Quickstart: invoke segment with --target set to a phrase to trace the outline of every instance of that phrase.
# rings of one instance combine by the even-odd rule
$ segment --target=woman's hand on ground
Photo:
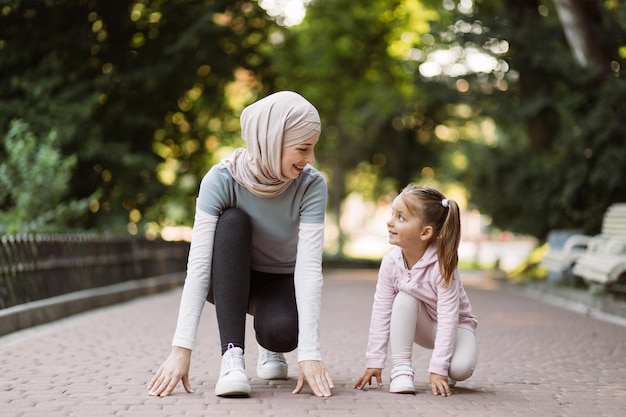
[[[372,377],[376,379],[378,386],[382,386],[382,369],[376,368],[367,368],[363,375],[357,380],[354,386],[355,389],[363,389],[367,385],[371,385],[372,381]]]
[[[149,395],[164,397],[169,395],[177,386],[178,382],[182,380],[183,388],[189,393],[193,392],[189,382],[189,374],[191,354],[191,350],[185,348],[174,346],[165,362],[160,367],[148,385]]]
[[[330,397],[332,394],[331,390],[335,387],[329,373],[322,361],[301,361],[299,364],[299,374],[298,381],[293,393],[297,394],[301,392],[305,381],[309,384],[314,394],[319,397]]]

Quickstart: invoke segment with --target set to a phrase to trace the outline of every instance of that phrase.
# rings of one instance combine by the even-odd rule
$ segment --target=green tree
[[[57,132],[63,155],[76,154],[77,161],[69,186],[69,194],[81,199],[101,189],[98,207],[85,218],[84,227],[105,230],[125,230],[127,225],[150,220],[161,221],[173,205],[181,209],[177,220],[191,222],[199,176],[207,169],[217,145],[228,144],[238,127],[231,122],[238,110],[226,99],[229,83],[235,82],[237,71],[253,70],[258,77],[266,76],[268,44],[267,38],[276,27],[254,1],[198,0],[136,0],[131,2],[119,0],[5,0],[0,2],[0,127],[5,130],[12,119],[19,118],[27,122],[34,133],[40,135],[53,130]]]
[[[87,210],[90,201],[98,196],[78,200],[67,197],[69,181],[76,162],[76,156],[65,157],[60,153],[58,135],[53,131],[40,139],[33,134],[24,122],[17,120],[12,122],[8,131],[4,136],[3,147],[7,157],[0,165],[0,227],[0,235],[24,233],[67,232],[69,225],[76,225]]]
[[[492,71],[447,75],[429,78],[438,86],[448,86],[450,90],[449,102],[451,106],[468,105],[472,110],[467,118],[451,117],[448,124],[461,126],[458,148],[469,161],[458,169],[458,178],[470,189],[471,200],[482,212],[491,216],[498,227],[543,238],[551,228],[584,228],[590,233],[599,233],[602,214],[611,203],[626,200],[626,183],[622,180],[626,167],[626,126],[619,121],[624,117],[623,102],[626,97],[626,82],[623,70],[626,44],[625,17],[626,6],[620,2],[575,2],[585,10],[577,16],[583,20],[578,28],[581,33],[593,32],[593,55],[581,61],[564,35],[574,29],[562,26],[552,1],[529,0],[512,2],[483,0],[474,2],[471,8],[456,2],[446,2],[451,12],[446,19],[433,24],[436,50],[467,49],[473,48],[492,55],[496,64]],[[496,128],[493,137],[488,137],[480,130],[472,136],[467,126],[478,126],[486,120],[493,120]]]
[[[397,0],[382,0],[364,3],[341,0],[321,0],[309,4],[304,22],[290,30],[274,57],[277,72],[276,87],[299,91],[317,105],[323,120],[323,137],[319,144],[318,165],[329,177],[329,212],[332,220],[338,221],[343,201],[350,192],[357,191],[371,198],[409,182],[423,167],[436,165],[438,144],[432,140],[433,114],[429,114],[429,97],[421,93],[413,81],[414,61],[406,58],[422,44],[422,35],[429,30],[426,19],[435,17],[434,11],[424,8],[420,2]],[[337,250],[341,253],[344,236],[340,234]]]

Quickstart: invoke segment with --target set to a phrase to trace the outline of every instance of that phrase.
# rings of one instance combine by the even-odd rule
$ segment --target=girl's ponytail
[[[439,233],[437,240],[437,252],[442,276],[447,286],[454,278],[454,273],[458,266],[458,250],[460,242],[461,231],[460,220],[460,211],[457,203],[453,200],[448,200],[444,198],[442,201],[442,206],[447,212],[445,219]]]

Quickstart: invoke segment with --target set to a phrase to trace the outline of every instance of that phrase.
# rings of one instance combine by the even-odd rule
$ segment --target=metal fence
[[[109,285],[126,281],[176,272],[185,270],[189,246],[189,242],[171,242],[126,236],[62,235],[21,235],[17,236],[1,236],[0,241],[0,309],[76,291]]]

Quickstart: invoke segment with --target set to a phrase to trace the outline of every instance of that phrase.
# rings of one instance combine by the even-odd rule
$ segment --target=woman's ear
[[[422,230],[420,234],[420,239],[423,241],[428,241],[432,239],[434,235],[434,228],[431,226],[425,226]]]

